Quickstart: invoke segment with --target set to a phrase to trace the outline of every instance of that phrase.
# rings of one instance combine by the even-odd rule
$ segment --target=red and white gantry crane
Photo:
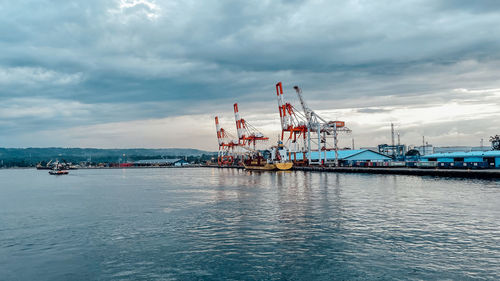
[[[289,158],[297,164],[313,164],[324,165],[333,164],[327,157],[327,151],[335,150],[335,159],[333,163],[338,167],[338,134],[342,132],[348,133],[352,131],[345,126],[345,121],[327,121],[312,110],[307,105],[298,86],[294,86],[302,107],[302,113],[298,110],[290,103],[285,101],[283,97],[283,87],[280,81],[276,85],[280,118],[282,130],[281,135],[281,141],[286,142],[290,150],[289,154]],[[298,161],[296,156],[298,152],[303,154],[302,160]],[[318,159],[313,159],[311,152],[318,152]],[[333,142],[329,143],[328,139],[333,138]]]
[[[217,158],[219,166],[228,165],[232,165],[234,161],[234,155],[233,157],[235,147],[239,146],[239,142],[233,139],[235,138],[220,126],[218,115],[216,116],[215,121],[217,133],[218,145],[219,145],[218,152],[218,158]]]
[[[276,89],[281,126],[281,141],[289,148],[289,160],[293,160],[297,164],[305,164],[306,154],[307,121],[304,115],[294,108],[292,104],[284,101],[283,94],[283,87],[281,82],[276,83]],[[297,153],[302,153],[303,155],[302,160],[297,160]]]
[[[244,119],[240,117],[239,111],[237,102],[233,105],[235,118],[238,137],[240,145],[244,147],[248,147],[252,144],[255,151],[257,142],[264,142],[269,140],[269,138],[264,136],[264,135]]]

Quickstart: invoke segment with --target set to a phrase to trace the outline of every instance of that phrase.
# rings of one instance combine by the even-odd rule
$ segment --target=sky
[[[500,1],[434,0],[269,1],[183,0],[156,1],[150,0],[53,0],[2,1],[0,7],[0,147],[44,147],[49,146],[115,148],[194,148],[217,151],[214,116],[218,115],[224,128],[236,135],[232,104],[238,102],[242,117],[272,139],[277,138],[280,128],[274,84],[282,80],[286,98],[299,108],[293,86],[299,85],[309,106],[327,120],[344,120],[353,133],[341,136],[341,145],[349,146],[354,138],[356,147],[390,143],[390,123],[394,124],[403,144],[420,145],[423,136],[434,146],[465,145],[479,146],[482,137],[487,146],[489,136],[500,133]]]

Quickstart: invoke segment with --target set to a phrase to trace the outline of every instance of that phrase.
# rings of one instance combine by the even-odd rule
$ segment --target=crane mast
[[[253,144],[253,149],[255,150],[256,143],[261,141],[263,142],[269,140],[269,138],[265,136],[253,126],[244,119],[240,117],[239,111],[237,102],[233,105],[236,124],[238,135],[239,144],[243,146],[249,146]]]
[[[289,102],[285,102],[283,96],[283,87],[281,82],[276,83],[276,90],[278,101],[278,108],[282,127],[281,134],[281,141],[288,144],[289,151],[288,152],[289,159],[294,161],[294,163],[301,164],[305,164],[306,155],[306,135],[308,130],[306,117],[304,116],[292,106]],[[303,156],[302,160],[297,160],[297,153],[302,153]],[[285,140],[285,133],[289,134]],[[302,142],[302,147],[300,147],[300,142]],[[291,158],[293,153],[293,159]]]
[[[235,147],[239,146],[238,141],[233,141],[234,137],[224,130],[220,125],[218,116],[216,116],[215,119],[216,128],[219,147],[218,152],[218,158],[217,158],[219,166],[226,165],[232,165],[234,161],[234,155],[233,157]]]

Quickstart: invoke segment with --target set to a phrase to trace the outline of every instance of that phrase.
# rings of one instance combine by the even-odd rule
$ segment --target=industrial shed
[[[367,149],[363,149],[359,150],[338,150],[338,157],[339,161],[346,163],[355,162],[386,162],[392,160],[391,158],[387,156],[377,152]],[[335,161],[335,151],[326,151],[327,161]],[[318,151],[314,152],[311,152],[311,160],[318,160]],[[297,160],[302,160],[303,158],[302,153],[297,153]],[[324,152],[321,152],[321,158],[325,157],[324,156]]]
[[[474,151],[470,152],[463,152],[441,153],[436,153],[428,155],[422,156],[421,161],[436,161],[442,163],[455,163],[459,162],[468,163],[479,163],[484,162],[488,163],[488,166],[493,166],[496,168],[500,168],[500,151]]]
[[[141,160],[134,162],[134,165],[139,166],[185,166],[189,164],[188,162],[182,159],[149,159],[147,160]]]

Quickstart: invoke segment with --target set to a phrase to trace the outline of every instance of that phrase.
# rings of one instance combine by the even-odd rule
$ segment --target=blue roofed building
[[[500,168],[500,151],[472,151],[470,152],[461,152],[441,153],[437,153],[426,155],[421,157],[421,161],[436,161],[442,163],[454,163],[458,162],[469,163],[475,163],[486,162],[489,167]]]
[[[344,164],[352,162],[387,162],[392,160],[391,158],[383,154],[367,149],[361,149],[359,150],[338,150],[338,156],[339,162]],[[335,151],[326,151],[327,162],[333,162],[335,159]],[[319,159],[318,153],[317,151],[313,151],[310,156],[311,160],[316,161]],[[299,161],[304,159],[302,153],[297,153],[296,156]],[[324,159],[325,151],[321,151],[321,158]]]

